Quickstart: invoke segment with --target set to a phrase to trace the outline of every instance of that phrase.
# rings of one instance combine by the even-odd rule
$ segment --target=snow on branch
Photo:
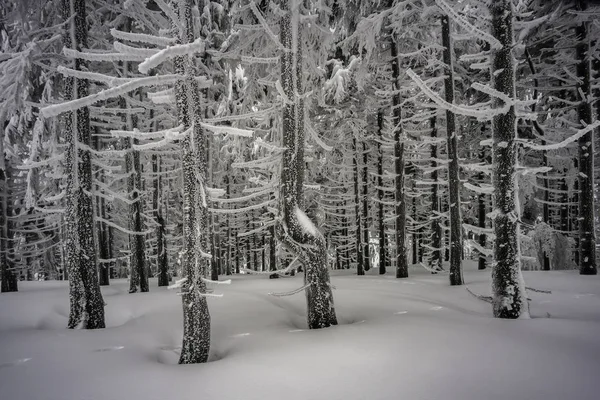
[[[259,57],[241,56],[241,61],[246,64],[276,64],[280,61],[280,57]]]
[[[68,57],[90,61],[110,62],[127,61],[144,61],[147,57],[137,54],[113,53],[94,53],[80,52],[76,50],[70,49],[65,47],[63,50],[63,54]]]
[[[493,186],[491,185],[484,185],[476,186],[467,182],[464,182],[463,185],[466,188],[477,193],[486,194],[492,194],[494,190]]]
[[[281,297],[293,295],[301,292],[311,286],[311,282],[307,284],[294,290],[288,292],[278,293],[270,292],[267,294],[273,296],[277,297]]]
[[[156,49],[140,48],[127,45],[117,41],[113,42],[113,47],[117,52],[127,54],[137,55],[145,57],[150,57],[154,55],[157,51]]]
[[[160,37],[152,35],[137,33],[125,32],[112,28],[110,32],[113,37],[117,39],[133,42],[152,44],[162,46],[167,46],[176,42],[174,38]]]
[[[186,277],[183,278],[178,280],[176,280],[173,284],[168,286],[168,289],[174,289],[181,288],[188,278]]]
[[[461,106],[449,103],[444,100],[426,85],[417,75],[412,69],[408,69],[406,72],[408,76],[412,79],[425,95],[438,105],[439,107],[457,114],[473,117],[479,120],[491,120],[496,115],[505,114],[510,108],[511,104],[506,102],[503,107],[496,109],[479,109]]]
[[[106,224],[128,235],[140,235],[145,236],[153,233],[155,231],[151,230],[144,231],[142,232],[132,231],[122,227],[119,225],[111,221],[98,216],[96,216],[95,219],[96,222],[101,222]]]
[[[521,143],[526,147],[535,150],[555,150],[563,148],[567,145],[578,140],[580,138],[589,132],[600,126],[600,120],[598,120],[593,123],[589,125],[584,128],[579,130],[573,135],[561,142],[547,145],[537,145],[526,142]]]
[[[53,117],[63,113],[76,110],[93,104],[99,101],[105,100],[123,95],[138,88],[148,86],[156,86],[169,84],[181,79],[181,75],[173,74],[172,75],[156,76],[137,78],[118,86],[100,91],[100,92],[78,99],[71,100],[66,102],[45,107],[40,110],[44,117]]]
[[[215,134],[227,134],[235,136],[250,137],[254,136],[252,130],[243,129],[220,125],[221,126],[212,125],[200,122],[201,126],[206,129],[213,132]]]
[[[320,147],[329,152],[333,150],[332,146],[328,145],[321,139],[319,135],[316,131],[312,126],[312,125],[308,119],[308,113],[306,112],[304,113],[305,117],[305,128],[309,133],[313,139]]]
[[[202,53],[205,49],[205,45],[202,38],[198,38],[192,43],[170,46],[162,50],[151,56],[138,65],[138,71],[143,74],[147,74],[149,70],[156,67],[167,60],[178,56],[191,55],[195,53]]]
[[[87,79],[91,81],[104,83],[110,86],[115,86],[120,83],[123,83],[131,81],[131,78],[121,78],[92,72],[75,70],[62,66],[58,66],[57,71],[63,75],[68,77],[72,77],[80,79]]]
[[[491,48],[497,50],[502,49],[502,44],[493,36],[488,33],[481,30],[470,23],[466,19],[460,15],[444,0],[435,0],[436,3],[440,8],[446,14],[463,29],[477,38],[482,39],[489,43]]]
[[[264,17],[260,11],[257,7],[254,1],[251,1],[249,6],[262,26],[269,37],[277,46],[279,49],[286,50],[277,37],[270,28],[267,22]]]
[[[223,281],[219,281],[211,280],[203,277],[200,279],[206,283],[212,284],[227,285],[231,284],[231,279],[230,279]]]
[[[493,251],[489,249],[487,249],[481,246],[480,244],[473,240],[468,240],[468,244],[471,246],[481,254],[487,256],[491,256],[493,255]]]

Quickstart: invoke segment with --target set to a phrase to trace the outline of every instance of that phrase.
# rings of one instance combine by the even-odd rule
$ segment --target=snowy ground
[[[181,302],[174,292],[158,287],[153,279],[150,294],[127,294],[127,281],[114,281],[104,289],[108,329],[96,331],[66,330],[68,305],[67,282],[20,282],[20,292],[0,295],[0,398],[4,400],[186,400],[391,399],[414,400],[585,400],[600,399],[600,277],[583,277],[574,272],[525,272],[527,286],[552,290],[552,294],[530,293],[532,319],[515,321],[497,320],[491,317],[491,306],[468,293],[464,287],[449,287],[446,275],[431,275],[415,266],[409,279],[399,280],[370,271],[366,277],[356,277],[351,271],[333,272],[334,293],[340,326],[318,331],[306,331],[304,294],[281,298],[266,295],[269,291],[282,292],[302,286],[301,277],[270,280],[263,276],[234,276],[232,285],[214,288],[226,297],[208,300],[212,316],[212,362],[202,365],[176,366],[181,337]],[[472,262],[466,264],[466,283],[475,292],[489,295],[489,271],[476,271]]]

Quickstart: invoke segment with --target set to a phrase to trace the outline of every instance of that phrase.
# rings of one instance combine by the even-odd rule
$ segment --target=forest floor
[[[92,331],[65,329],[68,313],[68,282],[20,282],[19,293],[0,294],[0,397],[4,400],[278,400],[391,399],[414,400],[598,400],[600,394],[600,276],[582,277],[575,271],[524,272],[527,285],[538,289],[551,290],[552,294],[529,292],[532,319],[511,321],[492,319],[491,305],[468,293],[464,287],[449,287],[447,274],[432,275],[416,265],[407,280],[394,279],[392,270],[382,277],[374,269],[361,278],[352,274],[356,271],[333,271],[332,276],[339,326],[315,331],[306,330],[304,293],[288,297],[271,297],[268,292],[284,292],[302,286],[302,276],[269,280],[267,276],[233,275],[231,286],[215,286],[215,293],[223,293],[225,297],[208,299],[212,318],[211,362],[201,365],[176,366],[182,333],[181,299],[173,290],[158,288],[153,278],[150,293],[129,294],[126,280],[116,280],[102,290],[106,304],[107,329]],[[474,262],[465,262],[465,276],[468,287],[477,294],[490,295],[490,271],[477,271]]]

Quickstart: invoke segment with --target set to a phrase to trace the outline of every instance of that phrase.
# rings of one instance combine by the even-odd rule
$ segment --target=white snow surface
[[[395,279],[392,270],[380,277],[376,267],[360,278],[352,271],[331,271],[339,326],[320,330],[306,330],[304,294],[280,298],[269,296],[267,292],[286,292],[302,285],[302,276],[269,280],[265,276],[233,275],[231,285],[219,286],[225,297],[218,299],[208,298],[212,321],[211,362],[200,365],[176,365],[182,334],[181,298],[151,280],[151,293],[129,294],[126,280],[114,280],[102,290],[106,304],[107,329],[91,331],[66,329],[68,310],[68,282],[19,282],[19,293],[0,293],[0,384],[3,400],[162,400],[166,399],[263,400],[354,399],[467,400],[524,399],[533,400],[598,399],[600,384],[597,375],[600,368],[600,276],[579,276],[577,271],[523,272],[528,286],[552,291],[552,295],[530,291],[532,320],[500,320],[492,318],[491,305],[468,293],[464,287],[450,287],[445,274],[431,275],[419,266],[412,266],[409,279]],[[465,281],[474,294],[490,295],[490,271],[477,271],[474,262],[466,262]]]

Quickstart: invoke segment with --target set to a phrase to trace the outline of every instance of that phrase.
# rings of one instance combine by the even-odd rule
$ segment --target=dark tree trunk
[[[357,271],[357,275],[364,275],[363,253],[362,234],[362,227],[360,207],[359,175],[358,160],[358,150],[356,137],[354,137],[352,141],[354,155],[353,162],[354,190],[355,222],[356,232],[355,231],[356,241],[356,251]]]
[[[447,138],[447,146],[449,162],[448,167],[450,232],[450,263],[449,276],[451,285],[463,285],[462,258],[462,238],[460,188],[459,172],[458,143],[455,118],[455,114],[447,109],[446,114]],[[450,28],[449,17],[445,15],[441,17],[442,22],[443,58],[446,68],[446,78],[444,79],[445,89],[445,99],[450,105],[454,103],[453,55],[453,49]]]
[[[391,34],[390,38],[392,62],[392,72],[393,88],[396,92],[392,98],[392,123],[394,127],[394,140],[395,172],[396,176],[395,181],[395,199],[396,205],[395,209],[396,217],[396,278],[404,278],[408,277],[408,267],[405,241],[406,229],[406,208],[405,199],[404,176],[405,163],[404,160],[404,140],[402,132],[401,121],[402,116],[401,109],[401,98],[399,93],[400,87],[400,71],[397,42],[393,34]]]
[[[370,271],[370,258],[369,235],[369,215],[368,210],[369,206],[368,195],[368,186],[369,182],[368,175],[368,154],[366,142],[364,138],[362,142],[363,160],[363,169],[362,186],[363,190],[362,197],[362,204],[363,242],[363,261],[364,271]]]
[[[386,252],[385,221],[384,206],[383,201],[384,197],[383,184],[383,151],[382,147],[384,122],[384,114],[383,110],[379,110],[377,115],[378,129],[377,151],[378,153],[377,173],[378,199],[378,233],[379,239],[379,274],[385,274],[387,265]]]
[[[65,228],[66,265],[69,272],[70,298],[70,311],[68,328],[96,329],[105,327],[104,312],[104,303],[99,285],[94,238],[93,206],[91,197],[86,194],[92,192],[92,178],[91,155],[88,149],[91,145],[89,109],[84,107],[74,112],[68,113],[65,119],[65,142],[67,146],[65,153],[65,168],[67,170],[66,195]],[[64,21],[71,19],[63,38],[65,47],[80,50],[87,47],[87,38],[86,5],[84,0],[62,0]],[[75,99],[87,96],[89,92],[89,81],[69,77],[66,82],[65,93],[66,99]],[[75,70],[87,69],[83,61],[75,59]],[[84,146],[76,146],[77,142]]]
[[[440,213],[439,190],[439,174],[437,158],[438,158],[438,151],[437,144],[434,142],[431,147],[431,155],[432,161],[431,165],[433,169],[431,176],[432,182],[431,204],[432,216],[431,214],[432,222],[432,235],[431,242],[432,252],[430,260],[430,267],[433,273],[442,269],[442,227],[440,223]],[[437,118],[434,116],[431,120],[431,138],[437,138]]]
[[[518,233],[518,221],[520,217],[517,213],[515,188],[517,154],[515,109],[512,105],[507,113],[496,115],[493,119],[493,174],[495,211],[494,228],[496,239],[494,249],[494,262],[492,272],[493,306],[494,316],[498,318],[517,318],[528,315],[528,306],[524,283],[520,268]],[[493,77],[495,90],[504,93],[511,99],[515,98],[514,74],[515,68],[512,52],[513,46],[513,9],[512,0],[499,0],[489,4],[492,20],[492,31],[494,36],[501,44],[502,48],[493,52],[492,70],[499,72]],[[500,108],[504,103],[496,97],[493,101],[495,109]]]
[[[11,249],[12,235],[11,231],[12,225],[8,217],[10,214],[10,202],[11,196],[10,183],[8,171],[10,167],[6,160],[4,150],[4,118],[0,118],[0,230],[0,275],[1,285],[0,292],[14,292],[18,291],[17,276],[12,270]]]
[[[579,217],[580,275],[597,275],[596,256],[596,246],[594,196],[594,132],[590,131],[581,137],[578,142],[579,148]],[[587,98],[592,98],[591,75],[591,62],[589,26],[589,22],[582,22],[576,29],[576,33],[578,42],[576,48],[578,62],[577,69],[578,78],[577,89],[583,96],[578,107],[578,120],[588,125],[593,122],[592,102]],[[578,0],[577,8],[582,11],[586,9],[587,2],[583,0]]]

